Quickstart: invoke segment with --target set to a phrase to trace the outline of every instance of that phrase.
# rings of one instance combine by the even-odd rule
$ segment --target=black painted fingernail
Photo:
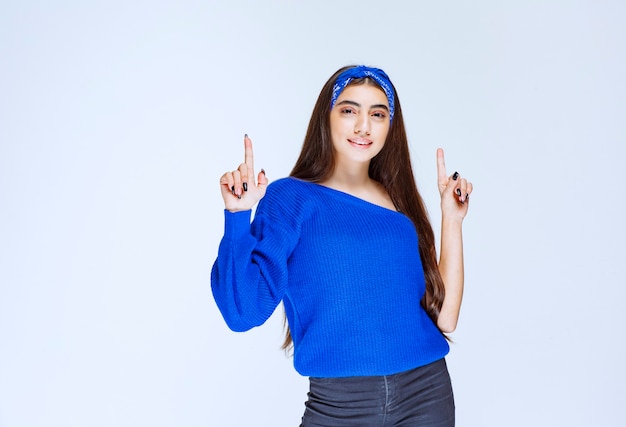
[[[264,169],[261,169],[261,174],[262,172],[265,176],[266,174],[266,173]]]
[[[453,180],[457,180],[459,175],[459,173],[457,172],[455,172],[452,177]]]
[[[247,181],[246,183],[245,181],[242,185],[244,191],[247,191],[248,189]]]
[[[461,190],[457,188],[456,190],[456,194],[459,196],[461,196]]]
[[[232,194],[235,195],[236,195],[235,191],[235,187],[233,186],[232,185],[231,190]]]
[[[244,136],[244,138],[248,138],[248,134],[246,133]]]

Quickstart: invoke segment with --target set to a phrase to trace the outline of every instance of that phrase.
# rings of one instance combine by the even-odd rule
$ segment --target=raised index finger
[[[446,175],[446,170],[444,158],[444,153],[442,148],[438,148],[437,151],[437,166],[438,182],[440,185],[443,184],[447,184],[448,178],[447,173]]]
[[[245,164],[247,165],[248,171],[249,176],[254,176],[254,162],[252,144],[251,140],[246,133],[244,137],[245,157]]]

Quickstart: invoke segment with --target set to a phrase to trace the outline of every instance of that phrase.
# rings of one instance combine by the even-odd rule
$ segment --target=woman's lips
[[[348,140],[351,143],[355,145],[362,146],[367,146],[372,144],[374,142],[373,141],[366,138],[352,138]]]

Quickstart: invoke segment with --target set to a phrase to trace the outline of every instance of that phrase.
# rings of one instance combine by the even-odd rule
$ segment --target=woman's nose
[[[355,134],[364,134],[369,135],[370,133],[370,127],[369,116],[366,114],[364,114],[359,116],[356,122],[354,130]]]

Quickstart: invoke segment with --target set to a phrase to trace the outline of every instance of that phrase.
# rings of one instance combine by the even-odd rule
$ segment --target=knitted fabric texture
[[[413,223],[405,215],[368,202],[343,192],[293,178],[284,178],[269,185],[265,196],[259,203],[251,225],[251,211],[232,213],[225,211],[225,230],[211,274],[211,282],[214,298],[228,326],[235,331],[244,331],[263,324],[283,300],[294,344],[294,367],[302,376],[333,377],[388,375],[425,365],[445,356],[449,350],[448,344],[420,304],[426,286],[418,249],[418,239]]]

